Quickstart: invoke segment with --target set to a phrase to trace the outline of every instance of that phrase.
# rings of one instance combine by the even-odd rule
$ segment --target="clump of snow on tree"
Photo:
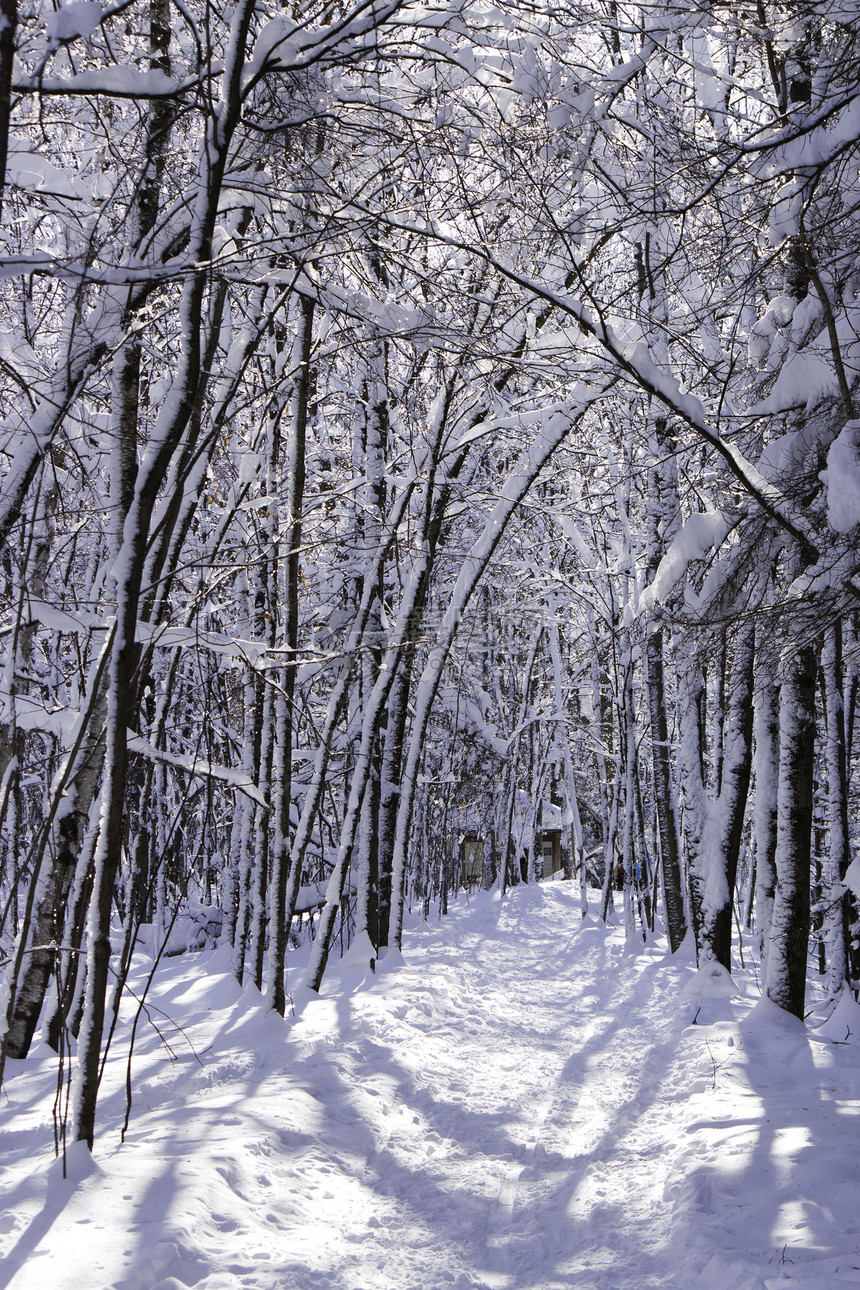
[[[827,512],[829,525],[838,532],[846,533],[852,530],[860,520],[860,420],[848,421],[829,449],[826,470],[821,474],[827,489]]]
[[[844,876],[844,883],[856,896],[860,897],[860,858],[855,858],[849,866]]]
[[[64,6],[56,12],[49,15],[46,24],[47,35],[51,41],[66,41],[77,37],[86,38],[100,25],[103,14],[101,5],[94,0],[77,0],[77,2]]]
[[[729,525],[722,511],[707,511],[691,515],[661,560],[652,584],[644,591],[640,599],[640,610],[647,610],[666,599],[676,584],[685,574],[691,562],[703,559],[713,547],[721,542],[727,533]]]

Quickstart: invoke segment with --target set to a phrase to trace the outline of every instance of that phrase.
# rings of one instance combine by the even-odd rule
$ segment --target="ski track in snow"
[[[259,995],[236,987],[221,953],[166,962],[151,998],[186,1034],[161,1021],[177,1059],[170,1063],[151,1029],[141,1031],[134,1061],[134,1104],[125,1146],[119,1147],[126,1045],[119,1036],[99,1109],[95,1158],[78,1145],[68,1150],[67,1180],[52,1153],[56,1058],[46,1048],[14,1067],[0,1111],[3,1148],[0,1170],[0,1284],[19,1290],[184,1290],[563,1290],[761,1290],[860,1287],[858,1043],[834,1044],[760,1006],[749,1016],[755,991],[728,998],[681,995],[695,974],[687,961],[655,947],[627,949],[620,934],[580,919],[573,887],[556,885],[464,900],[442,924],[413,926],[405,939],[406,960],[391,956],[374,977],[352,953],[296,1018],[286,1024],[266,1013]]]

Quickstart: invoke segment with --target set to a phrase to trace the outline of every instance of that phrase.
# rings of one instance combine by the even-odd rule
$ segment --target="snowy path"
[[[54,1058],[46,1052],[35,1075],[29,1062],[9,1084],[10,1103],[2,1108],[5,1207],[0,1217],[0,1283],[19,1289],[214,1290],[640,1290],[761,1290],[860,1287],[858,1045],[837,1046],[760,1014],[748,1022],[749,1000],[705,999],[697,1026],[688,1025],[698,1006],[679,998],[693,971],[655,951],[629,953],[618,935],[580,923],[573,892],[561,884],[462,907],[443,924],[410,932],[405,959],[360,984],[358,964],[346,965],[291,1025],[271,1019],[249,991],[242,997],[212,955],[189,977],[187,960],[167,964],[158,1004],[187,1026],[199,1060],[176,1035],[177,1063],[169,1065],[149,1033],[135,1062],[135,1103],[125,1147],[118,1147],[123,1071],[110,1069],[94,1166],[81,1151],[70,1154],[71,1183],[48,1158]]]

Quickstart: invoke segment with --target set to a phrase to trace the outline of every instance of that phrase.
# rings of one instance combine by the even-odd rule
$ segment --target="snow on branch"
[[[677,583],[686,573],[691,562],[704,559],[708,552],[723,541],[729,530],[729,522],[722,511],[708,511],[690,515],[660,561],[653,581],[641,594],[639,602],[639,613],[647,612],[659,604],[664,603]]]
[[[158,69],[141,70],[128,66],[114,66],[105,68],[87,70],[67,77],[31,77],[15,81],[14,90],[20,94],[36,93],[40,95],[104,95],[112,98],[143,99],[159,99],[175,97],[197,88],[203,79],[197,75],[179,79],[171,77]]]
[[[214,763],[206,758],[199,758],[170,754],[156,748],[148,741],[132,731],[128,731],[128,750],[149,760],[161,762],[196,776],[219,780],[237,789],[265,811],[270,811],[271,807],[249,776],[240,771]]]
[[[713,425],[701,400],[681,389],[679,382],[656,363],[644,341],[626,342],[600,317],[580,299],[557,291],[538,280],[524,274],[480,244],[461,237],[451,225],[434,221],[427,223],[387,216],[384,221],[391,227],[437,241],[474,255],[509,281],[574,319],[584,335],[597,342],[606,357],[643,391],[656,399],[717,451],[746,493],[816,561],[819,557],[809,526],[779,489],[767,480],[736,446],[726,441]],[[357,201],[351,205],[364,215],[371,213]]]

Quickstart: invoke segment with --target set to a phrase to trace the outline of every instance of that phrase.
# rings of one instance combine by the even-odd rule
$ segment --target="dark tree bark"
[[[651,733],[653,783],[663,880],[665,915],[670,948],[673,953],[681,946],[687,931],[683,895],[680,851],[671,770],[665,688],[663,653],[663,634],[661,629],[648,634],[645,651],[648,674],[648,698]]]
[[[766,990],[769,999],[802,1020],[804,1015],[810,919],[811,844],[812,836],[815,740],[816,726],[815,707],[817,672],[817,655],[814,647],[805,645],[788,664],[780,692],[780,739],[776,865],[776,886],[768,949]]]
[[[311,360],[314,314],[314,301],[303,297],[299,343],[299,368],[287,454],[286,535],[286,597],[283,638],[286,655],[285,665],[280,674],[281,692],[278,697],[279,717],[277,724],[277,783],[273,786],[277,797],[269,927],[269,996],[272,1008],[283,1017],[285,1009],[284,967],[289,930],[288,901],[293,730],[299,619],[299,587],[302,516],[306,470],[305,456],[310,392],[312,387]]]
[[[725,876],[725,899],[718,909],[710,911],[705,920],[704,937],[708,952],[730,972],[731,964],[732,912],[745,815],[751,775],[753,710],[752,697],[754,652],[752,626],[743,628],[736,643],[731,679],[728,711],[725,720],[720,790],[716,800],[717,826],[711,838],[712,853],[708,857],[708,863],[724,865]]]

